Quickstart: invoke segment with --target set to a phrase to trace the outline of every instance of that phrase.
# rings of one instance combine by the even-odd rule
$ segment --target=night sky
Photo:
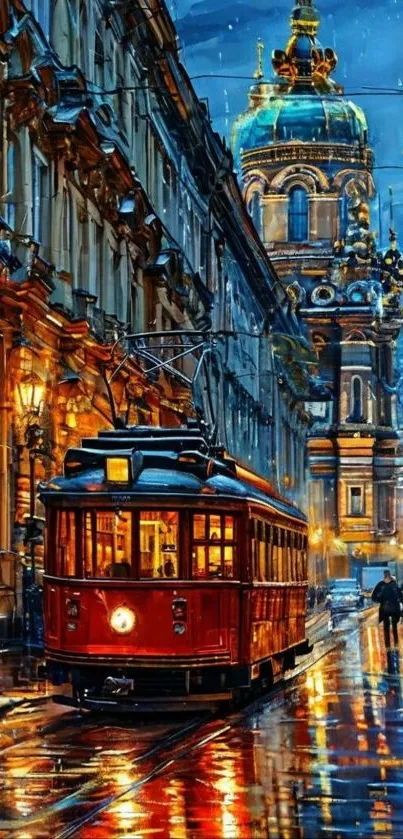
[[[317,5],[323,19],[318,37],[324,47],[331,46],[337,51],[339,62],[333,78],[345,87],[346,92],[365,110],[369,124],[370,141],[376,155],[376,166],[402,167],[398,169],[375,170],[374,176],[381,195],[383,236],[382,245],[386,245],[389,222],[389,187],[393,187],[393,208],[395,224],[403,247],[403,98],[403,45],[403,0],[353,0],[318,0]],[[288,19],[293,4],[292,0],[234,0],[170,0],[170,10],[176,24],[182,49],[182,59],[191,77],[202,74],[227,74],[231,76],[252,76],[256,66],[256,40],[263,37],[266,79],[271,77],[271,52],[273,48],[284,49],[290,33]],[[216,130],[229,139],[233,120],[247,105],[248,80],[229,78],[194,79],[195,88],[201,98],[208,98],[211,117]],[[386,88],[396,91],[397,95],[374,94],[364,95],[366,87]],[[378,230],[378,203],[373,208],[373,229]]]

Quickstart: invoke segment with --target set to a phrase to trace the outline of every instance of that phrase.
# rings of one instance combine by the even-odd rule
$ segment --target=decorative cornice
[[[247,151],[241,153],[241,162],[243,174],[246,175],[250,167],[272,166],[287,163],[313,163],[322,162],[330,163],[337,162],[361,165],[366,171],[371,172],[374,165],[374,154],[369,146],[354,146],[345,144],[329,143],[316,143],[300,141],[296,142],[284,142]]]

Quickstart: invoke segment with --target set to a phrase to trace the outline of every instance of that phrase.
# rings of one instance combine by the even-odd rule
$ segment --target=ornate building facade
[[[2,126],[0,195],[0,552],[23,551],[28,529],[42,518],[35,491],[38,480],[60,467],[66,448],[79,444],[80,439],[114,423],[179,425],[196,412],[208,423],[213,438],[295,501],[304,498],[304,443],[309,419],[304,404],[318,390],[306,364],[309,353],[291,306],[249,216],[233,171],[233,156],[213,130],[205,106],[198,100],[179,57],[175,30],[164,3],[61,0],[4,0],[0,8],[0,117]],[[280,447],[287,453],[279,466]]]
[[[233,143],[243,183],[246,203],[272,262],[315,350],[318,370],[333,393],[331,401],[307,404],[312,420],[308,444],[312,574],[319,583],[327,576],[361,576],[362,567],[371,563],[386,563],[393,559],[393,544],[396,540],[396,489],[399,469],[394,370],[394,347],[401,325],[400,293],[402,264],[393,230],[387,255],[377,253],[375,237],[370,228],[369,203],[374,196],[373,159],[365,116],[360,108],[344,96],[342,88],[331,78],[338,61],[333,49],[323,48],[317,38],[320,17],[311,0],[298,0],[290,16],[291,35],[285,50],[275,50],[271,56],[275,77],[270,84],[263,80],[262,47],[259,43],[259,64],[249,96],[249,108],[234,124]]]

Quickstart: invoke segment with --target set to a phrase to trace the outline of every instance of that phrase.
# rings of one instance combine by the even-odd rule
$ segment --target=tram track
[[[18,818],[0,820],[0,836],[12,836],[17,832],[30,826],[31,828],[40,823],[41,827],[57,817],[61,813],[76,808],[90,796],[94,796],[102,790],[102,786],[107,786],[110,778],[101,776],[98,771],[96,777],[83,783],[79,787],[58,800],[40,808],[37,812]],[[146,781],[153,776],[157,767],[168,765],[170,758],[171,750],[177,746],[182,747],[183,738],[189,738],[208,722],[205,714],[188,720],[186,724],[169,731],[167,735],[161,739],[156,740],[148,748],[136,755],[130,763],[131,771],[161,754],[165,755],[156,767],[149,766],[144,774]],[[0,752],[0,756],[5,753],[20,748],[26,749],[31,744],[44,745],[37,736],[16,743]],[[114,749],[106,748],[101,751],[93,750],[99,765]],[[106,808],[115,797],[105,794],[102,799]],[[93,727],[98,730],[100,722],[99,717]],[[116,725],[113,720],[110,724],[110,729],[116,729]],[[52,773],[46,773],[43,777],[57,777]],[[130,789],[123,788],[121,794],[126,794]],[[36,771],[32,776],[36,779],[40,776]],[[56,839],[57,834],[52,832],[52,838]],[[60,836],[68,828],[63,827]],[[95,817],[96,813],[91,812],[91,818]],[[105,717],[100,718],[105,724]],[[62,725],[57,729],[63,731]],[[55,726],[51,726],[53,734]],[[31,779],[26,775],[26,781]],[[89,715],[84,721],[88,722]],[[107,724],[104,732],[108,731]]]

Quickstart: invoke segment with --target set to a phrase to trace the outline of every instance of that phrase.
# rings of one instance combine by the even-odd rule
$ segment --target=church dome
[[[258,106],[254,103],[250,109],[238,118],[234,125],[233,138],[236,154],[275,144],[294,142],[366,145],[368,128],[364,112],[352,102],[336,95],[322,96],[315,92],[309,93],[293,93],[279,94],[273,90],[271,95],[259,98],[264,100]]]
[[[258,43],[259,63],[255,76],[256,80],[249,93],[250,108],[233,123],[233,144],[235,155],[275,144],[294,142],[357,145],[366,146],[368,129],[364,111],[344,97],[342,89],[330,77],[337,64],[337,57],[331,48],[324,49],[316,37],[320,21],[319,15],[311,0],[296,0],[296,5],[292,11],[290,21],[292,33],[285,50],[273,50],[272,63],[277,78],[270,83],[263,82],[262,41]]]

